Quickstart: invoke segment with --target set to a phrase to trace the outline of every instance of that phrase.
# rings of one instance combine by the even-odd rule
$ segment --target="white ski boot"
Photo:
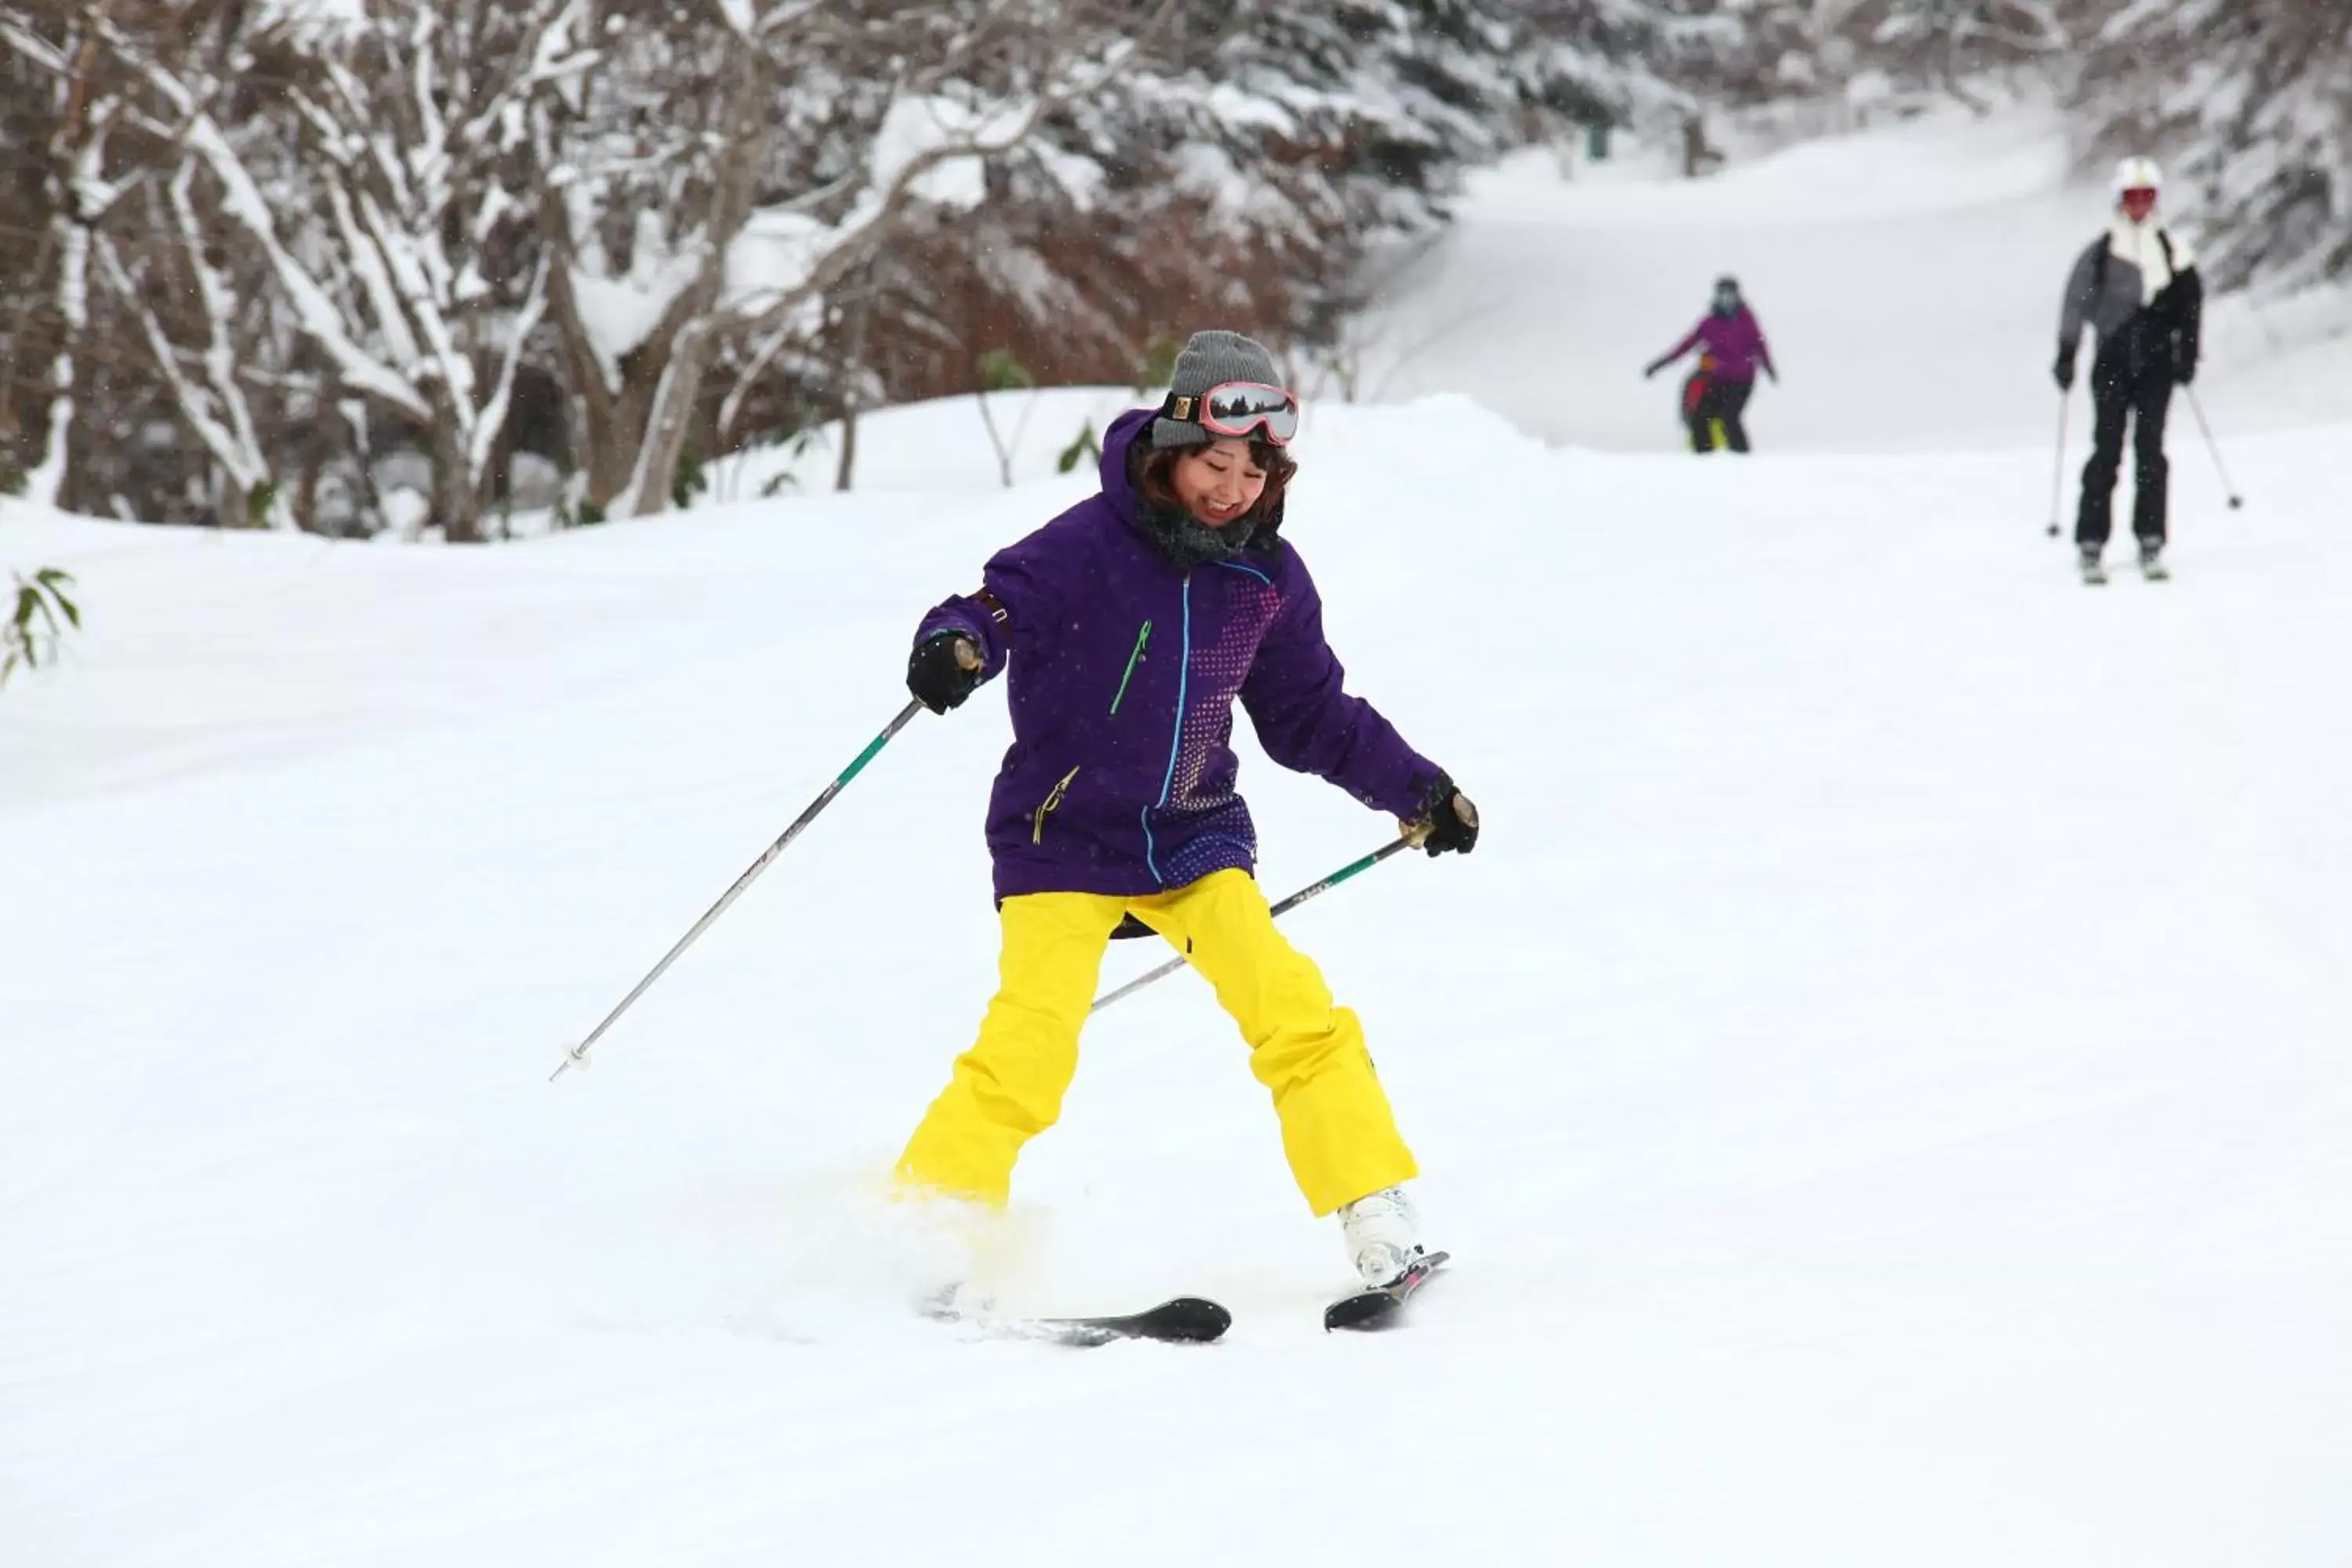
[[[2095,546],[2085,545],[2079,549],[2079,563],[2083,583],[2091,585],[2104,584],[2109,580],[2101,560],[2102,552]]]
[[[2164,581],[2169,578],[2169,570],[2161,558],[2162,544],[2157,542],[2142,542],[2139,547],[2138,566],[2144,577],[2149,581]]]
[[[1395,1283],[1424,1252],[1418,1241],[1417,1215],[1410,1195],[1400,1186],[1391,1186],[1352,1202],[1340,1208],[1344,1242],[1349,1259],[1368,1287],[1376,1289]]]

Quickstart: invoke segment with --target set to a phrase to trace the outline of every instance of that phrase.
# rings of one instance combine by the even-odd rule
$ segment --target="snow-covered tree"
[[[1046,356],[1086,343],[1108,376],[1142,363],[1149,344],[1212,318],[1306,347],[1328,343],[1362,298],[1368,257],[1441,225],[1462,172],[1521,141],[1578,121],[1622,121],[1673,96],[1645,61],[1677,46],[1666,9],[1642,0],[1346,0],[1313,6],[1272,0],[1187,0],[1159,41],[1107,92],[1051,121],[1039,142],[994,169],[1007,199],[976,214],[988,295],[1016,325],[1054,322]]]
[[[1559,117],[1577,123],[1638,124],[1683,116],[1726,80],[1726,67],[1788,37],[1790,7],[1809,0],[1526,0],[1504,9],[1519,19],[1519,36],[1525,38],[1522,67],[1540,100]]]
[[[866,404],[972,388],[1008,353],[1042,381],[1144,380],[1186,331],[1214,320],[1302,350],[1330,341],[1377,277],[1367,258],[1434,232],[1463,170],[1523,140],[1678,106],[1685,68],[1722,42],[1716,0],[45,0],[0,14],[0,124],[18,159],[0,191],[0,338],[8,349],[0,423],[22,469],[125,514],[320,527],[322,474],[369,494],[376,453],[404,447],[431,455],[432,515],[452,541],[478,538],[520,439],[570,462],[574,500],[622,515],[660,510],[694,457]]]
[[[1838,29],[1857,47],[1860,58],[1911,82],[1938,88],[1973,107],[1982,107],[1967,88],[1968,78],[1987,69],[2060,58],[2077,41],[2064,16],[2069,10],[2079,17],[2094,8],[2094,3],[2076,0],[2070,6],[2058,0],[1830,0],[1829,9],[1841,14]]]
[[[2107,22],[2084,69],[2080,102],[2101,130],[2103,152],[2146,152],[2157,156],[2183,196],[2192,192],[2206,245],[2203,269],[2216,286],[2291,288],[2352,275],[2352,12],[2342,0],[2136,0]]]
[[[20,479],[27,498],[55,505],[65,489],[82,356],[89,335],[93,232],[121,193],[107,177],[109,144],[124,118],[125,94],[122,79],[104,68],[96,29],[87,17],[68,14],[44,30],[29,16],[0,12],[0,52],[9,57],[11,95],[22,93],[10,117],[27,131],[19,155],[33,158],[47,217],[32,260],[41,293],[28,290],[11,315],[7,342],[10,363],[40,334],[34,330],[36,306],[46,306],[47,334],[53,342],[44,376],[30,388],[10,387],[5,396],[12,410],[23,391],[46,403],[43,427]]]
[[[255,335],[254,300],[227,286],[214,257],[226,240],[246,247],[270,304],[315,353],[333,384],[413,428],[433,454],[434,517],[452,542],[480,539],[490,474],[520,361],[546,302],[544,268],[535,265],[520,168],[529,153],[528,111],[537,95],[562,91],[590,59],[577,37],[587,0],[362,0],[346,14],[289,13],[202,60],[174,60],[116,27],[104,30],[170,114],[183,163],[170,183],[169,223],[181,240],[177,262],[200,307],[200,342],[173,342],[151,310],[136,313],[193,429],[274,521],[289,518],[237,388],[236,343]],[[109,273],[135,295],[139,278],[127,264]],[[247,91],[256,75],[275,90]]]
[[[184,425],[214,463],[217,491],[212,514],[226,522],[289,529],[297,524],[290,496],[275,477],[271,437],[283,426],[266,414],[257,417],[255,373],[267,370],[259,348],[269,336],[243,314],[253,279],[237,279],[220,264],[215,241],[221,226],[217,214],[205,208],[196,191],[197,163],[190,157],[143,192],[142,224],[136,232],[97,236],[98,270],[118,310],[135,328],[150,365]]]
[[[609,0],[601,27],[607,56],[579,102],[541,106],[535,117],[541,224],[556,270],[551,300],[588,468],[587,499],[622,515],[666,507],[680,460],[699,425],[728,440],[762,379],[794,358],[834,314],[827,298],[853,286],[901,232],[987,200],[986,165],[1027,142],[1049,116],[1103,89],[1173,2],[1147,8],[1068,0],[701,0],[670,5]],[[717,409],[708,407],[713,376],[721,377]]]
[[[971,205],[910,208],[887,249],[870,256],[856,273],[857,307],[829,313],[811,338],[796,341],[790,362],[821,405],[852,386],[895,398],[975,391],[991,352],[1007,350],[1043,382],[1142,380],[1168,343],[1211,320],[1312,353],[1328,346],[1381,272],[1364,266],[1371,253],[1433,232],[1462,171],[1528,136],[1553,134],[1566,123],[1628,119],[1675,99],[1645,61],[1685,47],[1677,29],[1707,31],[1642,0],[1359,0],[1321,7],[1254,0],[1186,0],[1154,34],[1130,27],[1137,51],[1121,72],[1044,120],[1035,135],[983,163],[984,200]]]
[[[1858,51],[1841,30],[1856,0],[1685,0],[1668,31],[1681,46],[1670,59],[1660,61],[1660,72],[1706,107],[1737,110],[1777,100],[1811,96],[1842,86]]]
[[[146,66],[167,61],[176,68],[215,46],[224,6],[209,0],[97,0],[0,16],[0,68],[19,79],[5,110],[12,121],[46,120],[39,135],[10,136],[12,144],[46,147],[57,154],[37,187],[41,241],[6,262],[7,318],[0,356],[13,373],[0,393],[0,432],[17,431],[16,445],[40,488],[75,508],[182,521],[244,521],[260,437],[215,446],[229,461],[218,462],[180,416],[179,395],[227,374],[232,405],[252,390],[247,344],[210,343],[203,355],[163,364],[149,352],[157,339],[186,336],[196,315],[197,280],[151,265],[174,241],[168,192],[178,115],[152,91]],[[37,380],[21,374],[45,343],[55,351]],[[37,440],[26,440],[26,417],[40,426]],[[26,233],[12,210],[5,234]],[[72,156],[64,154],[79,126],[83,133]]]

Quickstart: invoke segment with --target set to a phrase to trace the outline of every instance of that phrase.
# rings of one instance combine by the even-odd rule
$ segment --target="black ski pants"
[[[2133,353],[2121,342],[2110,352],[2104,350],[2094,363],[2090,384],[2095,414],[2093,454],[2084,470],[2075,538],[2079,546],[2104,547],[2111,533],[2113,493],[2119,475],[2127,422],[2133,424],[2135,500],[2132,528],[2142,545],[2162,546],[2167,539],[2168,463],[2163,448],[2165,425],[2174,382],[2170,365],[2159,355]]]
[[[1749,453],[1749,440],[1742,421],[1742,412],[1753,391],[1753,380],[1727,380],[1717,377],[1708,381],[1690,410],[1689,424],[1693,451],[1703,454],[1716,449],[1715,426],[1719,423],[1725,445],[1736,453]]]

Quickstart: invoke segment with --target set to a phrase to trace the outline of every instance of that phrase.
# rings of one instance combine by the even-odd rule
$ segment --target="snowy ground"
[[[1373,1553],[1506,1563],[2335,1565],[2352,1533],[2342,1456],[2352,1449],[2352,943],[2341,489],[2312,455],[2352,430],[2243,435],[2230,450],[2249,510],[2231,515],[2193,447],[2178,445],[2179,581],[2084,591],[2046,539],[2047,450],[1779,451],[1744,464],[1549,449],[1464,399],[1318,412],[1291,529],[1315,564],[1356,684],[1466,782],[1490,826],[1468,861],[1398,860],[1299,913],[1295,932],[1359,1009],[1422,1162],[1432,1233],[1461,1259],[1404,1335],[1334,1341],[1316,1322],[1345,1267],[1286,1183],[1271,1119],[1204,987],[1181,975],[1099,1020],[1065,1121],[1026,1160],[1001,1285],[1011,1305],[1082,1310],[1202,1290],[1237,1313],[1224,1345],[1071,1351],[961,1341],[900,1309],[938,1258],[877,1202],[879,1177],[979,1016],[994,958],[977,818],[1003,731],[999,695],[909,730],[571,1078],[544,1082],[557,1058],[890,716],[912,618],[1081,482],[1002,489],[968,407],[882,416],[864,437],[906,489],[746,504],[489,551],[404,550],[115,527],[0,511],[0,563],[77,572],[91,623],[69,663],[0,695],[0,1561],[37,1567],[1362,1561]],[[1377,846],[1387,824],[1245,752],[1276,891]],[[953,448],[979,476],[950,496],[931,458]],[[1122,948],[1107,984],[1158,957]]]

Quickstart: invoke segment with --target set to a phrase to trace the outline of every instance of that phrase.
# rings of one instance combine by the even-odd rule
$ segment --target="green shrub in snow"
[[[1082,462],[1090,461],[1100,463],[1101,450],[1093,422],[1089,417],[1083,422],[1077,436],[1060,454],[1057,460],[1057,473],[1067,474],[1077,468]]]
[[[696,496],[707,491],[710,487],[703,458],[698,448],[689,444],[682,450],[674,477],[671,493],[672,505],[681,510],[688,508]]]
[[[80,628],[79,607],[64,591],[75,581],[68,573],[54,567],[37,570],[29,577],[13,573],[16,587],[14,608],[6,622],[0,624],[0,684],[4,684],[20,664],[28,668],[37,668],[45,658],[54,661],[67,626]]]

